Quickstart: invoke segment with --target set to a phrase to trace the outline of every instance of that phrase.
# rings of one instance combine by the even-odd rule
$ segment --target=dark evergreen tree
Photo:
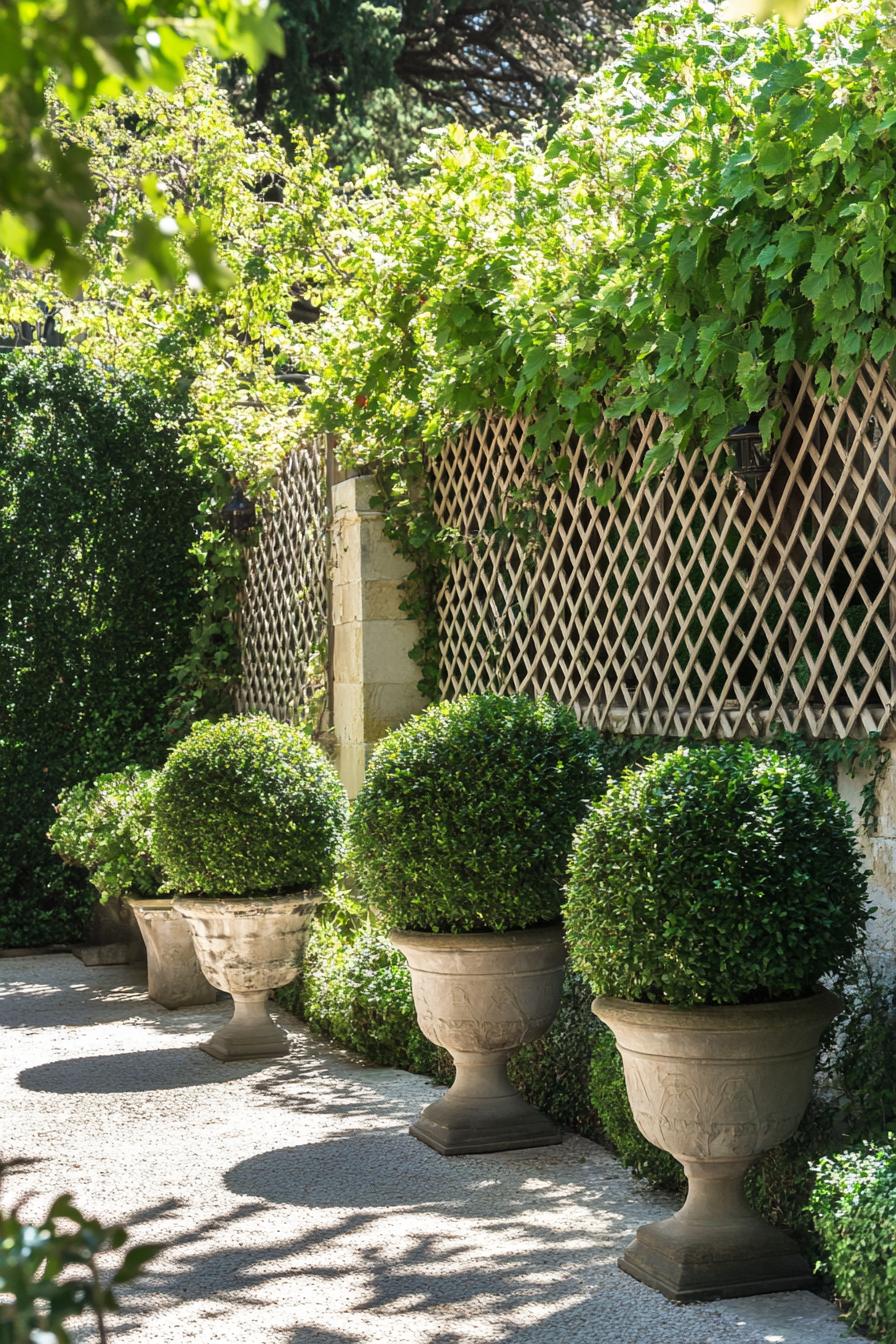
[[[451,120],[497,128],[511,128],[530,118],[552,120],[580,76],[598,65],[614,48],[615,38],[640,6],[636,0],[402,0],[282,0],[285,54],[271,57],[256,78],[234,69],[231,88],[246,116],[329,131],[336,156],[351,166],[378,150],[399,167],[425,127]]]

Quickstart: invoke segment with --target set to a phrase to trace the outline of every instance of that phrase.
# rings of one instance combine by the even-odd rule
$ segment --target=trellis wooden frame
[[[643,479],[640,466],[661,425],[655,415],[633,422],[627,450],[596,474],[615,472],[620,490],[613,505],[597,506],[585,489],[596,477],[586,444],[570,432],[564,447],[571,465],[569,488],[540,484],[523,449],[527,429],[522,421],[487,417],[446,448],[431,466],[438,522],[469,541],[468,554],[454,559],[437,599],[444,695],[484,689],[545,693],[574,706],[582,719],[599,728],[636,735],[766,736],[778,728],[818,737],[857,737],[891,731],[896,687],[896,516],[896,395],[886,367],[867,365],[847,397],[837,400],[817,395],[811,370],[797,365],[784,392],[785,422],[769,471],[753,492],[726,469],[724,447],[711,459],[691,459],[652,479]],[[535,537],[525,541],[505,524],[521,502],[539,517]]]
[[[329,538],[329,493],[327,477],[327,440],[322,436],[288,453],[278,477],[273,508],[263,517],[259,540],[248,553],[247,575],[237,615],[241,655],[241,679],[234,698],[239,712],[265,712],[285,722],[295,722],[315,695],[323,691],[326,677],[324,650],[327,632],[329,604],[327,565]]]

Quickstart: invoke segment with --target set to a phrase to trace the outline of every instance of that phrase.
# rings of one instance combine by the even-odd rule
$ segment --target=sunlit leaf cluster
[[[32,264],[51,262],[68,288],[73,290],[88,270],[89,256],[78,246],[90,220],[90,204],[102,186],[82,145],[63,135],[46,115],[47,94],[52,91],[76,120],[98,99],[114,98],[126,91],[174,90],[184,78],[189,57],[197,45],[218,58],[241,56],[257,70],[269,52],[284,49],[276,9],[265,0],[74,0],[12,0],[0,7],[0,248]],[[165,234],[148,223],[133,241],[148,267]],[[204,270],[202,248],[197,246],[193,262],[198,273]],[[214,270],[210,266],[205,279],[214,285]]]
[[[673,0],[643,13],[619,57],[581,90],[559,132],[519,143],[451,128],[430,148],[428,170],[417,185],[401,193],[387,181],[368,185],[346,242],[347,281],[335,292],[326,312],[314,378],[314,414],[373,460],[418,457],[484,408],[533,416],[533,445],[548,472],[564,473],[564,460],[553,448],[571,423],[593,446],[596,461],[613,454],[633,414],[656,409],[667,419],[648,466],[660,470],[679,453],[710,452],[749,414],[758,413],[767,442],[779,423],[780,388],[794,358],[817,364],[822,387],[833,378],[843,387],[867,353],[881,361],[895,348],[896,192],[896,18],[876,2],[816,10],[795,30],[782,20],[731,20],[705,0]]]

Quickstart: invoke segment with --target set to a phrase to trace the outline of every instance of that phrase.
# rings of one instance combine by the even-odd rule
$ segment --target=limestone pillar
[[[417,687],[421,672],[409,653],[419,637],[418,625],[401,611],[401,583],[411,569],[384,534],[382,514],[369,507],[375,488],[373,476],[361,476],[334,483],[331,561],[332,595],[332,710],[337,769],[351,799],[359,792],[370,750],[379,738],[423,708],[426,702]]]

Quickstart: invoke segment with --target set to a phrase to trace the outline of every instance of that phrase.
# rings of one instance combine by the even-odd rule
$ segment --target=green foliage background
[[[99,184],[88,156],[46,118],[46,98],[51,89],[77,119],[99,98],[119,97],[125,90],[174,89],[183,80],[188,59],[198,44],[218,58],[239,55],[257,69],[270,51],[282,51],[282,37],[274,7],[261,0],[155,0],[150,4],[135,4],[130,0],[103,0],[102,6],[62,0],[51,5],[11,0],[0,9],[3,93],[0,109],[0,248],[35,265],[51,262],[69,290],[74,290],[91,267],[80,245]],[[202,282],[215,284],[215,269],[201,222],[194,221],[181,231]],[[158,250],[165,247],[166,231],[149,222],[129,239],[134,256],[154,271]]]
[[[593,445],[596,463],[613,452],[632,414],[655,409],[669,418],[649,465],[660,469],[681,452],[712,451],[749,412],[760,412],[767,441],[780,423],[779,389],[794,358],[823,366],[819,384],[846,383],[865,354],[884,359],[896,345],[894,308],[896,181],[891,142],[896,120],[896,15],[876,3],[821,9],[794,31],[781,22],[730,22],[707,0],[674,0],[643,12],[618,58],[584,84],[556,135],[516,140],[450,128],[429,149],[421,182],[399,193],[387,181],[359,207],[348,278],[330,298],[314,373],[316,414],[374,461],[437,452],[445,434],[487,409],[533,416],[533,446],[561,478],[565,469],[561,443],[569,423]]]
[[[132,762],[155,765],[164,757],[172,667],[187,647],[197,607],[191,551],[200,492],[178,449],[183,404],[161,401],[134,376],[91,367],[76,355],[41,350],[0,356],[0,800],[0,945],[33,944],[78,938],[94,896],[80,875],[53,858],[46,835],[61,788]]]

